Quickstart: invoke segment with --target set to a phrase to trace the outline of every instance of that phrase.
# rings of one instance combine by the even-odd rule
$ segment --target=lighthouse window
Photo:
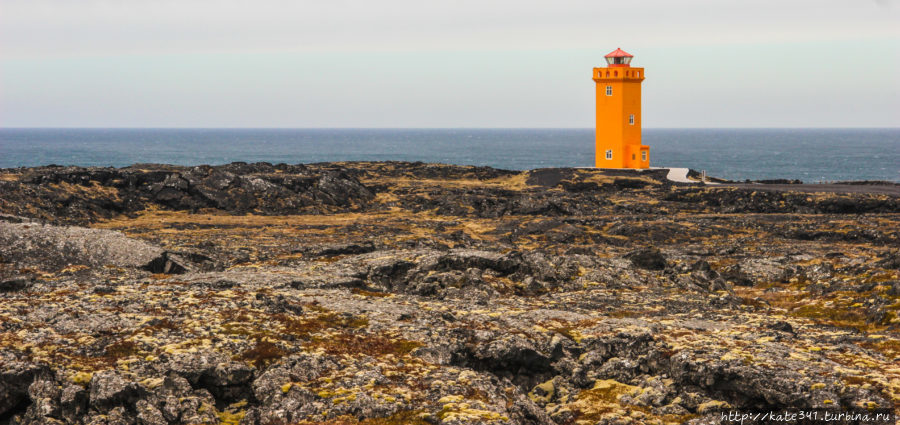
[[[642,156],[641,154],[642,161],[647,161],[647,151],[642,151]]]
[[[606,86],[606,95],[608,96],[612,96],[612,86],[608,86],[610,85]]]
[[[634,125],[635,121],[634,113],[629,116],[629,123],[630,125]]]
[[[607,160],[611,160],[612,159],[613,151],[611,150],[606,150],[606,158]]]

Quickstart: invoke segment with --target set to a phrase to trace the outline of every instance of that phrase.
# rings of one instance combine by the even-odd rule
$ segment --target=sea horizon
[[[400,126],[370,127],[363,126],[359,127],[290,127],[274,126],[270,127],[264,126],[255,127],[245,126],[236,127],[218,126],[188,126],[184,127],[168,126],[0,126],[0,131],[5,130],[75,129],[96,130],[108,129],[117,130],[145,130],[149,129],[174,130],[216,130],[220,129],[233,130],[370,130],[506,130],[514,129],[523,130],[548,130],[552,129],[575,130],[594,130],[594,127],[482,127],[474,126],[452,127],[404,127]],[[771,127],[642,127],[642,130],[720,130],[724,129],[745,130],[863,130],[869,129],[876,130],[900,130],[900,126],[844,126],[840,127],[810,126],[775,126]]]

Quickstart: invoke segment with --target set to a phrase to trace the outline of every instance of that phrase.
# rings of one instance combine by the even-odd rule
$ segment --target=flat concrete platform
[[[814,184],[780,184],[712,182],[708,181],[702,185],[709,188],[734,188],[769,191],[787,191],[807,193],[837,193],[860,194],[881,194],[891,196],[900,197],[900,183],[851,184],[836,184],[832,183]],[[698,181],[687,178],[690,169],[681,167],[651,167],[647,169],[607,169],[591,167],[575,167],[580,168],[603,170],[628,170],[632,171],[659,170],[668,170],[667,180],[677,183],[696,185],[702,184]]]
[[[705,182],[706,187],[728,187],[757,190],[772,191],[788,191],[808,193],[851,193],[882,194],[892,196],[900,196],[900,184],[778,184],[756,183],[729,183]],[[689,168],[668,168],[667,179],[673,182],[682,183],[701,184],[697,181],[687,178]]]
[[[687,176],[689,172],[689,168],[668,168],[669,172],[667,176],[667,179],[674,182],[683,183],[698,183],[697,181],[689,179]]]

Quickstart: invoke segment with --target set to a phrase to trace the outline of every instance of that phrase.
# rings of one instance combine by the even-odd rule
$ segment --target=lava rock
[[[175,273],[187,271],[186,262],[181,261],[161,248],[146,242],[129,238],[120,232],[98,229],[91,229],[72,226],[37,225],[26,223],[14,223],[0,222],[0,255],[6,260],[22,266],[29,266],[44,269],[61,269],[69,265],[108,266],[140,268],[159,273]]]
[[[28,278],[21,278],[5,279],[7,280],[0,280],[0,293],[5,292],[15,292],[23,290],[28,288],[32,284],[32,279]]]
[[[667,265],[666,257],[662,254],[660,250],[656,248],[645,248],[633,251],[625,255],[625,258],[631,261],[633,265],[639,268],[650,270],[664,270]]]
[[[125,380],[118,372],[112,371],[102,371],[94,374],[91,379],[89,400],[91,407],[103,411],[107,411],[116,406],[130,405],[137,401],[142,392],[138,384]]]
[[[784,321],[778,321],[771,324],[767,325],[768,328],[779,331],[788,333],[795,334],[793,326],[789,323]]]
[[[364,243],[360,244],[354,243],[348,243],[346,244],[338,244],[322,246],[317,248],[314,248],[309,251],[309,254],[315,256],[334,256],[341,255],[362,254],[375,251],[375,246],[371,243]]]

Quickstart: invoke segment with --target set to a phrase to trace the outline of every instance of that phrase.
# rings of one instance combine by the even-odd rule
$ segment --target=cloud
[[[647,67],[646,118],[654,126],[892,125],[896,122],[900,33],[896,8],[846,0],[708,0],[558,1],[462,0],[431,2],[416,0],[254,0],[0,0],[0,125],[179,126],[589,126],[593,111],[591,81],[584,74],[601,62],[602,55],[618,46],[637,55],[636,64]],[[864,62],[866,78],[853,82],[853,90],[842,90],[834,83],[858,72]]]
[[[843,0],[791,1],[758,0],[753,2],[710,0],[609,2],[594,0],[561,0],[557,1],[461,0],[432,3],[415,0],[247,1],[223,0],[143,1],[129,0],[2,0],[0,19],[0,44],[6,56],[111,55],[142,53],[381,50],[573,49],[612,44],[681,46],[685,45],[898,37],[897,16],[874,7],[855,7]]]

